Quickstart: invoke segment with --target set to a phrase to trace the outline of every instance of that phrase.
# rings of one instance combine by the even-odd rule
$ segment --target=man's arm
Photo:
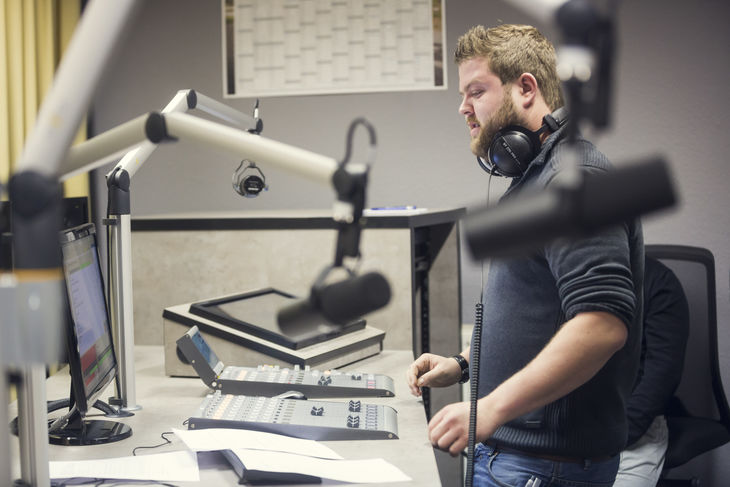
[[[478,419],[476,441],[483,441],[490,437],[498,427],[513,419],[561,398],[585,383],[597,373],[615,353],[623,347],[628,336],[626,324],[614,315],[606,312],[583,312],[566,322],[547,345],[531,362],[500,385],[491,393],[478,401],[477,415]],[[455,456],[467,446],[468,436],[469,403],[463,402],[446,406],[435,415],[429,424],[430,439],[433,444]]]

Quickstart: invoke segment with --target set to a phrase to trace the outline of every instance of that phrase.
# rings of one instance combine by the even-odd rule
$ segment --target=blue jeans
[[[560,462],[496,450],[483,444],[478,444],[475,449],[474,456],[474,473],[473,486],[478,487],[525,487],[532,478],[541,480],[530,485],[542,487],[612,487],[618,469],[619,461],[618,455],[602,462]]]

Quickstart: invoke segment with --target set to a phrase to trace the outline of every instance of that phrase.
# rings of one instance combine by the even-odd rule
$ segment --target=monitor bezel
[[[106,287],[101,270],[101,262],[99,256],[99,250],[94,223],[87,223],[61,231],[61,244],[62,248],[80,239],[89,237],[93,238],[96,254],[96,264],[102,284],[104,298],[104,308],[106,316],[106,333],[108,334],[113,362],[113,366],[106,372],[102,378],[87,396],[85,388],[81,358],[78,346],[78,338],[76,332],[76,325],[71,308],[70,298],[68,292],[68,273],[65,267],[65,256],[64,260],[64,278],[65,298],[68,304],[66,307],[67,317],[66,335],[68,360],[72,391],[71,407],[75,406],[81,415],[85,416],[99,397],[116,377],[118,369],[118,363],[111,326],[110,316],[108,307]]]
[[[354,331],[363,329],[367,322],[363,319],[357,319],[342,327],[335,328],[329,327],[329,331],[324,331],[315,336],[297,337],[289,336],[282,333],[277,333],[241,319],[236,318],[229,315],[218,308],[219,305],[237,301],[246,300],[272,294],[291,299],[293,304],[298,298],[289,293],[273,288],[264,288],[234,295],[192,303],[188,308],[191,313],[224,325],[230,326],[238,330],[288,348],[296,350],[321,343],[330,339],[338,337]]]

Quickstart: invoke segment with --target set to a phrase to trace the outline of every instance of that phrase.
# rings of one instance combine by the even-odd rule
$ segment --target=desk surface
[[[49,460],[98,459],[131,455],[134,447],[156,445],[162,442],[160,434],[173,428],[184,428],[183,423],[197,407],[210,390],[197,378],[173,378],[163,375],[163,350],[161,346],[136,346],[135,358],[137,398],[142,408],[131,417],[117,420],[130,425],[134,434],[129,438],[113,444],[77,447],[50,445]],[[440,482],[433,450],[428,439],[425,415],[422,403],[408,393],[404,372],[412,359],[411,351],[384,351],[379,354],[351,365],[344,369],[390,375],[394,379],[396,396],[392,398],[365,398],[366,402],[387,404],[398,410],[398,429],[400,438],[396,440],[334,441],[322,442],[347,459],[384,458],[412,478],[412,482],[391,484],[395,486],[417,485],[422,486],[440,486]],[[182,485],[237,485],[238,478],[220,454],[206,455],[205,465],[201,465],[201,483],[186,482]],[[48,400],[58,399],[68,394],[69,377],[63,370],[47,380]],[[12,436],[11,443],[13,478],[20,477],[17,437]],[[173,444],[143,451],[138,454],[167,452],[184,448],[183,443],[171,434]],[[15,416],[18,407],[15,403],[10,406],[11,417]],[[367,485],[363,484],[341,484],[346,485]],[[104,394],[103,400],[111,394]]]

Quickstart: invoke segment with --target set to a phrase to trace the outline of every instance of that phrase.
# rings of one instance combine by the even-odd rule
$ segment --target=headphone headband
[[[543,118],[543,125],[540,130],[547,126],[548,129],[552,132],[556,131],[567,122],[568,118],[568,110],[564,107],[560,107],[550,114],[545,115]]]

